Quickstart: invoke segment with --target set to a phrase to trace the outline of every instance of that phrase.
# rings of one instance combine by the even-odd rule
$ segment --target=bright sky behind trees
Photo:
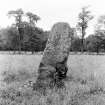
[[[97,21],[97,18],[101,15],[105,15],[105,0],[1,0],[0,5],[0,27],[5,27],[10,25],[14,22],[13,18],[11,18],[9,19],[7,15],[8,11],[13,10],[15,10],[21,8],[26,12],[30,11],[36,14],[42,18],[40,19],[42,20],[38,21],[37,26],[38,26],[44,29],[45,30],[50,30],[54,23],[62,21],[64,22],[68,22],[69,23],[71,27],[75,27],[76,23],[77,23],[78,15],[81,10],[82,7],[85,6],[89,6],[89,10],[90,10],[92,15],[95,17],[89,24],[89,28],[87,30],[88,35],[94,31],[94,27]]]

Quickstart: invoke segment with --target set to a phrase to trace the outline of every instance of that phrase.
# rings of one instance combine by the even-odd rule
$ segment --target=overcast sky
[[[62,21],[64,22],[68,22],[69,23],[71,27],[75,27],[75,26],[77,22],[78,13],[80,12],[82,7],[85,6],[90,6],[89,9],[92,13],[90,13],[96,17],[90,22],[88,30],[87,29],[88,34],[92,33],[94,29],[94,25],[96,24],[96,19],[101,15],[105,14],[105,0],[1,0],[0,5],[0,27],[5,27],[13,23],[13,19],[12,18],[8,18],[7,14],[9,10],[15,10],[19,8],[22,8],[25,12],[30,11],[36,14],[42,18],[40,19],[42,20],[38,21],[37,25],[45,30],[50,30],[54,23]]]

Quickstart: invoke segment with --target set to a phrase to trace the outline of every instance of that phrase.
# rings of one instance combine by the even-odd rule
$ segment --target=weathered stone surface
[[[44,52],[42,60],[39,66],[38,73],[39,75],[37,81],[38,83],[40,80],[40,83],[48,84],[50,80],[51,83],[51,80],[55,78],[55,73],[57,77],[57,78],[62,79],[66,77],[67,69],[68,71],[67,66],[67,61],[69,54],[71,43],[71,35],[72,37],[71,31],[72,31],[69,25],[66,23],[60,22],[62,23],[57,23],[53,26],[49,36],[47,44],[45,49]]]

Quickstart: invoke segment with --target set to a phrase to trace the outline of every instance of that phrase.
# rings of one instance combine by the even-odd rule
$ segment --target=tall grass
[[[95,70],[92,71],[92,69],[90,70],[91,67],[87,67],[89,68],[89,71],[86,67],[87,65],[85,59],[89,60],[88,59],[88,58],[81,56],[81,58],[74,56],[75,59],[72,58],[74,57],[70,57],[70,60],[68,61],[69,67],[68,77],[64,80],[65,84],[65,88],[63,88],[57,89],[56,87],[52,89],[47,89],[46,94],[44,94],[44,95],[37,91],[33,91],[32,86],[34,85],[32,85],[35,81],[37,77],[37,72],[35,72],[35,68],[36,70],[38,69],[29,65],[29,60],[25,62],[27,62],[29,67],[26,66],[26,68],[21,65],[21,70],[19,65],[19,68],[13,69],[12,64],[10,68],[12,69],[10,70],[6,70],[2,72],[2,76],[3,76],[2,82],[5,83],[5,86],[1,88],[0,89],[0,105],[104,105],[105,103],[105,90],[104,81],[103,77],[95,74],[94,72]],[[94,60],[92,57],[91,60]],[[20,59],[17,59],[21,62]],[[98,63],[99,65],[99,61],[97,61]],[[83,66],[83,62],[85,63]],[[98,65],[94,65],[92,66],[96,66]],[[22,61],[24,58],[21,59]],[[34,63],[30,65],[32,65],[35,63],[33,62]],[[32,60],[35,61],[35,60],[36,59]],[[16,61],[14,62],[19,62],[17,61]],[[78,63],[77,61],[78,59]]]

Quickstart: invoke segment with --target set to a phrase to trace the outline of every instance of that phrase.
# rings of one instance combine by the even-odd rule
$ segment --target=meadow
[[[46,95],[43,95],[36,91],[32,91],[32,83],[36,81],[37,75],[37,69],[42,57],[43,56],[39,54],[33,55],[27,54],[26,56],[25,54],[21,55],[15,54],[16,55],[10,54],[0,54],[0,105],[105,105],[105,55],[95,55],[73,54],[69,56],[68,63],[67,61],[69,70],[67,75],[68,79],[66,80],[65,81],[65,88],[56,90],[55,88],[51,90],[49,88],[47,91]]]

